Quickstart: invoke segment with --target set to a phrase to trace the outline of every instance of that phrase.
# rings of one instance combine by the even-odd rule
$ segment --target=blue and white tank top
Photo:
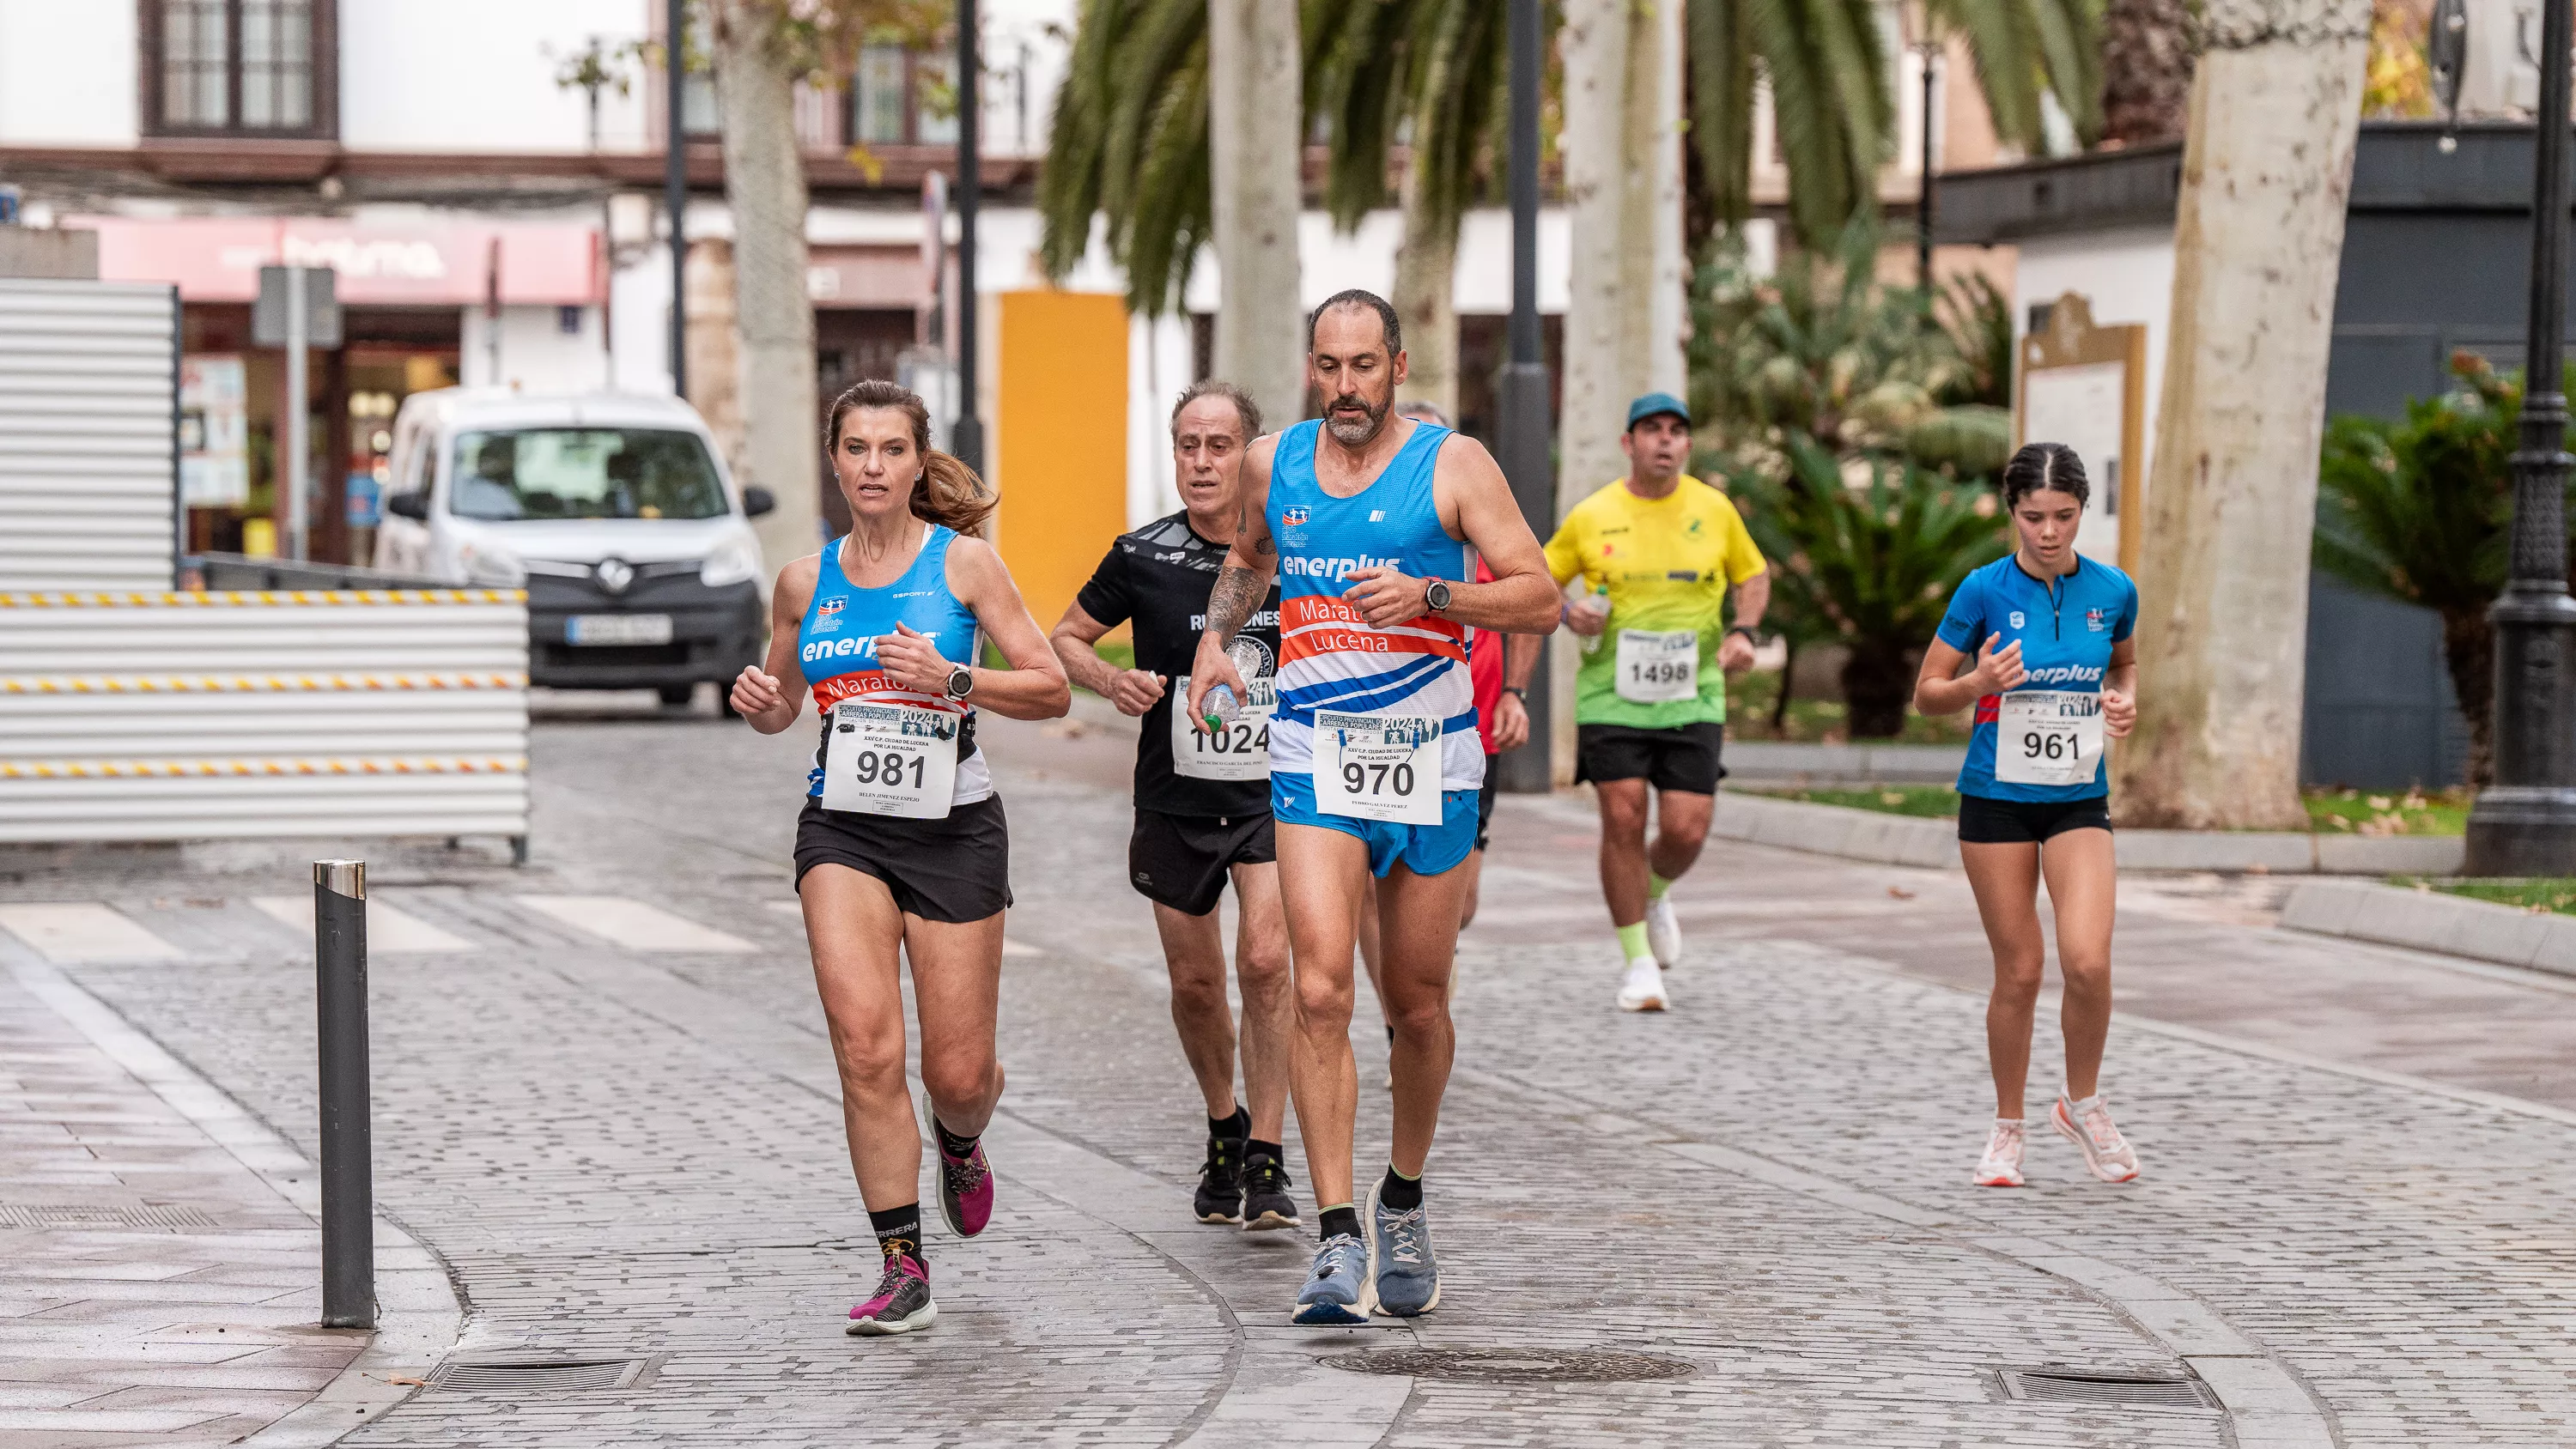
[[[947,660],[972,665],[980,652],[980,630],[974,615],[949,589],[945,569],[949,547],[958,535],[944,526],[929,523],[915,559],[902,576],[884,588],[864,588],[852,584],[840,563],[848,538],[836,539],[821,552],[814,594],[800,624],[798,658],[828,739],[833,705],[849,699],[892,702],[962,714],[971,722],[973,710],[945,697],[908,689],[878,665],[875,639],[893,634],[898,621],[929,638]],[[964,805],[985,799],[993,790],[988,765],[968,732],[962,741],[951,804]],[[809,777],[809,797],[820,798],[823,788],[823,744],[818,744]]]
[[[1372,628],[1343,597],[1352,569],[1390,566],[1411,577],[1467,581],[1467,545],[1449,536],[1437,516],[1433,487],[1436,456],[1451,430],[1415,420],[1412,433],[1375,482],[1350,498],[1326,494],[1313,469],[1321,422],[1309,419],[1284,430],[1274,452],[1266,517],[1279,553],[1282,640],[1278,707],[1270,728],[1273,773],[1312,773],[1312,728],[1317,710],[1426,716],[1441,720],[1443,790],[1479,789],[1484,767],[1463,625],[1431,614],[1389,629]]]

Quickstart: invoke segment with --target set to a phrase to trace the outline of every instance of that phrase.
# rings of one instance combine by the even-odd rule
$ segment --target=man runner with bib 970
[[[1492,457],[1472,439],[1390,413],[1407,365],[1395,309],[1374,294],[1352,289],[1328,299],[1309,319],[1309,380],[1325,400],[1325,415],[1256,442],[1242,465],[1244,518],[1210,599],[1186,705],[1193,721],[1205,718],[1207,693],[1220,682],[1245,693],[1226,647],[1280,578],[1283,656],[1271,732],[1272,806],[1297,997],[1290,1077],[1323,1239],[1292,1315],[1298,1324],[1360,1324],[1373,1310],[1406,1317],[1436,1308],[1440,1291],[1421,1185],[1455,1046],[1447,999],[1484,768],[1464,639],[1466,626],[1530,634],[1551,628],[1559,607],[1538,545]],[[1387,1169],[1370,1193],[1364,1223],[1352,1188],[1356,1074],[1348,1033],[1353,1007],[1353,954],[1360,901],[1373,889],[1380,909],[1384,1005],[1392,1027],[1393,1144]],[[1466,545],[1483,556],[1496,581],[1468,582]]]
[[[1721,766],[1726,675],[1752,665],[1755,629],[1767,606],[1771,586],[1765,561],[1727,495],[1684,472],[1692,443],[1686,405],[1668,393],[1649,393],[1631,403],[1621,444],[1631,471],[1575,505],[1546,547],[1547,564],[1559,585],[1582,579],[1585,596],[1567,610],[1567,625],[1585,638],[1576,684],[1577,780],[1594,784],[1601,818],[1600,878],[1626,967],[1616,1001],[1623,1011],[1662,1011],[1669,1005],[1662,971],[1679,963],[1680,931],[1668,888],[1696,862],[1712,819]],[[1721,632],[1723,604],[1731,585],[1736,596],[1736,623]],[[1647,841],[1648,786],[1654,789],[1655,836]]]

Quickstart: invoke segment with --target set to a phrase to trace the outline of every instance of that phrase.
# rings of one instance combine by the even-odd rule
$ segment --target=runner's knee
[[[1641,792],[1603,792],[1599,798],[1604,834],[1629,838],[1642,836],[1646,824],[1647,808]]]
[[[970,1047],[936,1055],[925,1052],[921,1070],[924,1088],[935,1101],[958,1103],[977,1101],[991,1093],[999,1068],[996,1059],[981,1043]]]
[[[857,1096],[880,1096],[903,1091],[906,1052],[903,1034],[898,1024],[891,1027],[873,1026],[848,1030],[835,1027],[832,1034],[839,1073],[845,1090]]]

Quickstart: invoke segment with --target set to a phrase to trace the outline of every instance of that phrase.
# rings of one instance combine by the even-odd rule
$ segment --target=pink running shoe
[[[979,1235],[990,1222],[994,1200],[994,1190],[988,1162],[980,1139],[964,1159],[949,1155],[943,1144],[942,1131],[925,1093],[921,1112],[940,1165],[938,1199],[944,1220],[951,1231],[962,1238]]]
[[[2022,1169],[2025,1146],[2025,1129],[2022,1120],[1997,1118],[1972,1180],[1973,1185],[1984,1187],[2021,1187],[2025,1185]]]
[[[2099,1093],[2076,1103],[2061,1096],[2051,1109],[2051,1123],[2058,1133],[2079,1145],[2091,1174],[2108,1183],[2124,1183],[2135,1179],[2140,1171],[2136,1155],[2118,1129]]]
[[[923,1330],[935,1323],[937,1312],[922,1264],[908,1253],[886,1257],[883,1275],[872,1297],[852,1308],[846,1333],[855,1336],[889,1336]]]

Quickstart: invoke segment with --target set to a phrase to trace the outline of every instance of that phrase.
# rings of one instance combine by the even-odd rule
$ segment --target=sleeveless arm
[[[1070,709],[1070,691],[1064,668],[997,553],[980,539],[961,537],[952,541],[944,564],[950,589],[974,615],[980,628],[1011,667],[991,670],[967,659],[975,682],[968,703],[1012,719],[1039,720],[1064,716]]]
[[[1206,611],[1206,624],[1193,663],[1190,694],[1183,706],[1194,727],[1202,727],[1205,695],[1216,685],[1225,683],[1240,699],[1247,687],[1227,653],[1227,645],[1265,601],[1278,564],[1276,546],[1267,525],[1267,497],[1280,434],[1272,434],[1252,442],[1239,467],[1238,480],[1241,502],[1236,537],[1211,591]]]
[[[770,644],[764,667],[746,669],[733,686],[735,708],[756,731],[775,735],[795,723],[809,689],[798,656],[803,618],[811,602],[818,578],[820,555],[792,561],[779,574],[772,588]],[[761,704],[772,690],[777,698]]]
[[[1455,583],[1446,617],[1474,626],[1508,632],[1538,634],[1554,630],[1561,601],[1548,562],[1496,462],[1480,442],[1455,434],[1443,440],[1433,475],[1434,501],[1444,529],[1476,548],[1494,574],[1494,583]]]

